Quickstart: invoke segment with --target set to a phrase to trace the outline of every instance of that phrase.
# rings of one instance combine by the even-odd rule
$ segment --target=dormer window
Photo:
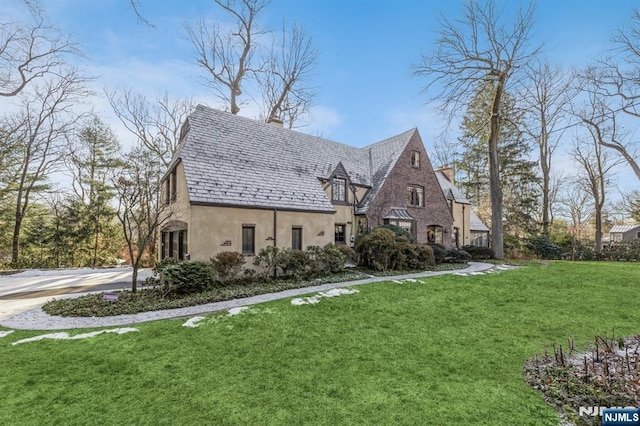
[[[411,166],[415,168],[419,168],[420,166],[420,153],[417,151],[412,151],[411,154]]]
[[[332,201],[341,201],[346,202],[346,179],[334,177],[332,184]]]

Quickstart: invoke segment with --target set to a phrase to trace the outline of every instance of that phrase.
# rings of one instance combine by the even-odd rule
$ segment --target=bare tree
[[[106,91],[107,97],[116,115],[128,131],[132,133],[145,147],[156,155],[164,167],[168,166],[180,140],[181,127],[188,115],[196,108],[191,99],[170,99],[166,93],[162,96],[150,101],[140,94],[135,94],[131,90],[113,91]]]
[[[640,10],[634,9],[630,24],[617,31],[613,37],[613,54],[601,60],[596,66],[588,68],[584,73],[584,78],[588,83],[585,89],[591,94],[601,97],[607,109],[602,113],[622,123],[622,116],[631,119],[640,119]],[[602,145],[617,152],[630,166],[640,180],[640,146],[638,140],[632,140],[628,134],[622,137],[600,140]]]
[[[312,88],[308,86],[308,80],[316,64],[318,52],[314,46],[311,38],[303,28],[294,24],[288,33],[283,23],[282,39],[278,45],[274,42],[271,51],[271,56],[266,63],[264,71],[258,74],[258,82],[262,92],[263,110],[262,114],[265,121],[276,119],[287,121],[289,128],[293,127],[298,118],[309,113],[315,94]]]
[[[27,211],[32,193],[45,188],[48,174],[60,163],[64,152],[64,141],[67,134],[72,131],[81,116],[73,111],[73,107],[82,101],[87,94],[83,86],[84,80],[75,69],[67,69],[65,73],[44,81],[32,87],[32,95],[24,96],[20,112],[7,119],[11,124],[7,126],[16,130],[10,137],[15,138],[20,154],[20,161],[15,172],[16,180],[14,189],[15,217],[12,245],[12,261],[15,265],[19,259],[19,245],[22,223]]]
[[[553,214],[551,210],[551,198],[555,189],[552,186],[552,175],[553,155],[570,123],[569,107],[571,102],[579,92],[572,87],[573,76],[547,64],[536,61],[527,67],[528,81],[524,88],[521,98],[525,112],[524,129],[526,133],[535,142],[539,150],[539,161],[542,178],[542,203],[541,207],[542,215],[542,235],[548,235]]]
[[[615,121],[608,120],[604,113],[606,106],[596,94],[592,94],[584,108],[576,113],[586,132],[585,139],[575,139],[572,156],[581,169],[577,183],[593,198],[594,210],[596,252],[600,253],[602,249],[602,222],[603,210],[606,199],[606,192],[610,184],[610,177],[612,169],[622,163],[622,159],[611,159],[601,141],[617,138],[618,129],[615,125]]]
[[[126,155],[123,168],[113,176],[113,185],[117,194],[117,215],[126,244],[129,257],[133,268],[132,283],[132,292],[137,292],[137,284],[138,270],[146,261],[153,263],[152,255],[149,251],[155,240],[158,229],[162,226],[163,218],[169,217],[164,210],[168,205],[159,202],[158,195],[160,191],[161,167],[159,159],[141,144]]]
[[[35,3],[25,2],[31,16],[29,22],[14,22],[10,21],[0,22],[0,97],[12,97],[17,95],[33,82],[43,77],[56,75],[61,72],[65,62],[64,56],[68,54],[77,55],[79,52],[68,36],[62,35],[57,28],[47,23],[39,6]]]
[[[247,74],[255,73],[262,67],[261,63],[256,64],[254,56],[258,42],[257,38],[266,32],[260,30],[256,22],[256,18],[268,4],[268,0],[214,0],[219,7],[234,19],[235,28],[229,32],[224,31],[218,23],[212,23],[201,19],[194,25],[187,23],[183,24],[195,51],[195,62],[206,71],[205,81],[208,86],[212,88],[223,101],[232,114],[239,114],[241,102],[238,97],[242,95],[243,82]]]
[[[451,117],[465,108],[482,83],[488,86],[492,89],[491,115],[488,142],[488,150],[492,215],[492,230],[493,248],[498,259],[504,258],[503,235],[503,198],[499,174],[498,142],[500,126],[500,108],[503,94],[508,85],[536,55],[539,49],[529,47],[530,33],[533,23],[533,6],[518,11],[512,22],[507,22],[492,0],[480,1],[468,1],[463,5],[464,15],[460,20],[452,21],[442,16],[440,35],[434,52],[422,56],[422,61],[415,68],[415,75],[431,78],[424,89],[428,94],[432,91],[441,90],[430,96],[431,101],[439,101],[443,110],[448,111]]]
[[[576,260],[576,254],[578,243],[584,234],[586,222],[591,219],[594,210],[592,201],[590,201],[590,195],[579,185],[571,185],[567,187],[568,191],[559,198],[559,207],[560,213],[571,221],[569,228],[572,239],[572,256],[571,260]]]

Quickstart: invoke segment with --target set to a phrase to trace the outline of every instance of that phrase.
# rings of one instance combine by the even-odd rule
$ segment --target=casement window
[[[242,225],[242,253],[245,255],[255,255],[255,225]]]
[[[442,226],[434,225],[432,225],[427,227],[427,239],[429,243],[434,243],[443,244],[443,230]]]
[[[334,177],[332,184],[332,201],[342,201],[347,202],[346,195],[346,179]]]
[[[302,227],[292,227],[292,249],[295,250],[302,250]]]
[[[345,244],[345,230],[346,226],[343,224],[336,224],[335,227],[335,238],[334,240],[335,244]]]
[[[177,195],[177,170],[175,167],[170,173],[166,180],[164,182],[164,186],[163,190],[164,194],[165,204],[169,204],[176,201]]]
[[[172,258],[181,261],[187,258],[188,249],[187,240],[188,242],[187,234],[187,230],[178,230],[174,231],[163,231],[161,234],[161,259]]]
[[[386,222],[384,223],[397,226],[405,230],[411,235],[415,238],[416,236],[415,221],[405,220],[389,219],[384,221]]]
[[[420,166],[420,153],[417,151],[412,151],[411,154],[411,166],[415,168],[419,168]]]
[[[171,195],[171,201],[173,202],[176,200],[177,196],[177,170],[175,167],[170,174]]]
[[[420,186],[414,185],[407,185],[407,205],[414,207],[424,207],[424,188]]]

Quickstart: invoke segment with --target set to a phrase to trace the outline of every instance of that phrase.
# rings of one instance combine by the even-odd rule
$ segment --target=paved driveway
[[[130,288],[132,277],[132,267],[119,268],[93,269],[86,268],[63,270],[31,270],[12,275],[0,275],[0,318],[26,310],[43,303],[54,297],[72,297],[80,293]],[[142,281],[153,274],[150,269],[139,270],[138,281]]]

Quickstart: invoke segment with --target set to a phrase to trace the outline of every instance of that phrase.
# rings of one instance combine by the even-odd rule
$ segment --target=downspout
[[[462,203],[462,244],[463,242],[462,246],[465,246],[465,234],[466,236],[465,229],[465,215],[466,205]]]
[[[277,248],[277,209],[273,208],[273,246]],[[275,278],[277,278],[277,267],[274,267],[273,276]]]
[[[274,209],[273,212],[273,246],[276,247],[277,245],[277,209]]]

